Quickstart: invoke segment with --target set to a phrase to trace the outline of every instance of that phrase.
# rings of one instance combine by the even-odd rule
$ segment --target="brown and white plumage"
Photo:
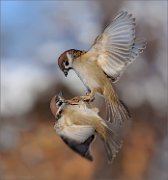
[[[70,104],[60,96],[56,96],[52,98],[50,106],[52,112],[55,117],[57,117],[57,120],[54,127],[57,133],[69,147],[84,157],[90,160],[93,160],[90,151],[90,145],[94,139],[95,135],[98,135],[104,143],[106,151],[107,151],[108,159],[110,161],[112,161],[118,151],[121,147],[121,141],[119,137],[114,133],[112,129],[110,129],[102,118],[98,115],[98,111],[97,108],[91,108],[87,103],[83,102],[82,101],[75,105]]]
[[[104,31],[104,32],[97,37],[94,43],[88,52],[81,51],[77,50],[70,50],[63,53],[58,60],[58,63],[60,67],[64,72],[67,76],[69,69],[75,69],[74,70],[87,88],[89,93],[88,92],[87,96],[79,97],[85,100],[89,100],[93,98],[96,93],[98,93],[104,96],[108,109],[110,116],[109,121],[118,124],[130,119],[130,115],[125,105],[119,99],[115,91],[114,90],[111,82],[116,82],[127,68],[143,50],[145,48],[146,42],[142,39],[135,37],[135,20],[131,15],[126,12],[122,12],[116,16],[112,22]]]
[[[139,54],[144,48],[146,44],[145,40],[143,39],[136,38],[135,33],[135,18],[133,18],[131,14],[129,14],[126,12],[122,12],[116,16],[112,22],[104,31],[104,32],[97,37],[93,45],[89,51],[86,53],[94,53],[95,58],[93,60],[97,61],[97,63],[109,77],[111,77],[113,81],[117,81],[122,74],[126,69],[127,66],[132,63]]]

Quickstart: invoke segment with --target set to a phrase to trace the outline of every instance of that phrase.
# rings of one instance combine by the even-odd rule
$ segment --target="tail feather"
[[[122,147],[122,142],[121,138],[118,138],[120,137],[116,135],[111,129],[107,129],[107,138],[104,143],[105,148],[107,155],[109,163],[111,163],[116,156],[116,155],[121,147]]]
[[[118,98],[111,84],[112,83],[108,84],[107,85],[105,89],[104,94],[103,94],[105,98],[106,108],[106,113],[107,111],[106,117],[107,121],[111,122],[115,125],[120,125],[124,122],[129,121],[131,118],[130,114],[126,105],[120,100]]]
[[[128,108],[122,100],[119,100],[120,102],[121,105],[122,103],[123,109],[124,107],[127,113],[127,115],[130,119],[131,117],[131,116],[130,112]]]
[[[111,122],[115,125],[119,125],[117,124],[121,125],[124,121],[129,121],[131,118],[130,112],[128,110],[127,106],[120,100],[116,102],[114,102],[111,100],[106,99],[106,106],[107,108],[106,112],[107,112],[106,116],[108,117],[107,120],[107,121]]]

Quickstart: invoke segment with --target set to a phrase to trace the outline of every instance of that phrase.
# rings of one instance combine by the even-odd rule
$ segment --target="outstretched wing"
[[[135,37],[135,18],[132,18],[132,15],[127,13],[128,12],[121,12],[121,13],[117,15],[109,26],[105,29],[103,33],[98,36],[95,41],[91,48],[86,54],[90,55],[91,57],[93,53],[94,58],[92,57],[90,58],[96,60],[98,64],[103,70],[114,82],[117,81],[122,74],[125,70],[128,65],[133,62],[138,55],[142,52],[145,47],[146,43],[144,39],[140,39]]]

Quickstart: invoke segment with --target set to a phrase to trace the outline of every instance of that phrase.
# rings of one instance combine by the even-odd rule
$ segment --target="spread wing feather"
[[[109,77],[111,77],[114,82],[117,81],[122,74],[125,70],[128,65],[133,62],[138,55],[142,52],[145,47],[146,43],[144,39],[139,39],[135,37],[135,18],[132,18],[132,15],[127,13],[128,12],[121,12],[121,13],[117,15],[110,25],[105,29],[103,33],[98,36],[95,41],[88,53],[93,53],[98,64]]]

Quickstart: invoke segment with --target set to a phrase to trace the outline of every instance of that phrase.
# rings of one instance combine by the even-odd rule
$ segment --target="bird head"
[[[66,102],[65,101],[63,97],[59,94],[60,95],[56,95],[51,99],[50,104],[50,108],[52,113],[55,117],[57,120],[59,115],[60,117],[60,114],[62,111],[64,107]]]
[[[59,58],[58,59],[58,64],[60,68],[64,73],[65,76],[67,76],[70,69],[73,69],[73,65],[74,59],[78,58],[80,56],[84,53],[86,52],[84,51],[77,50],[73,49],[69,49],[71,50],[68,50],[61,54]]]

